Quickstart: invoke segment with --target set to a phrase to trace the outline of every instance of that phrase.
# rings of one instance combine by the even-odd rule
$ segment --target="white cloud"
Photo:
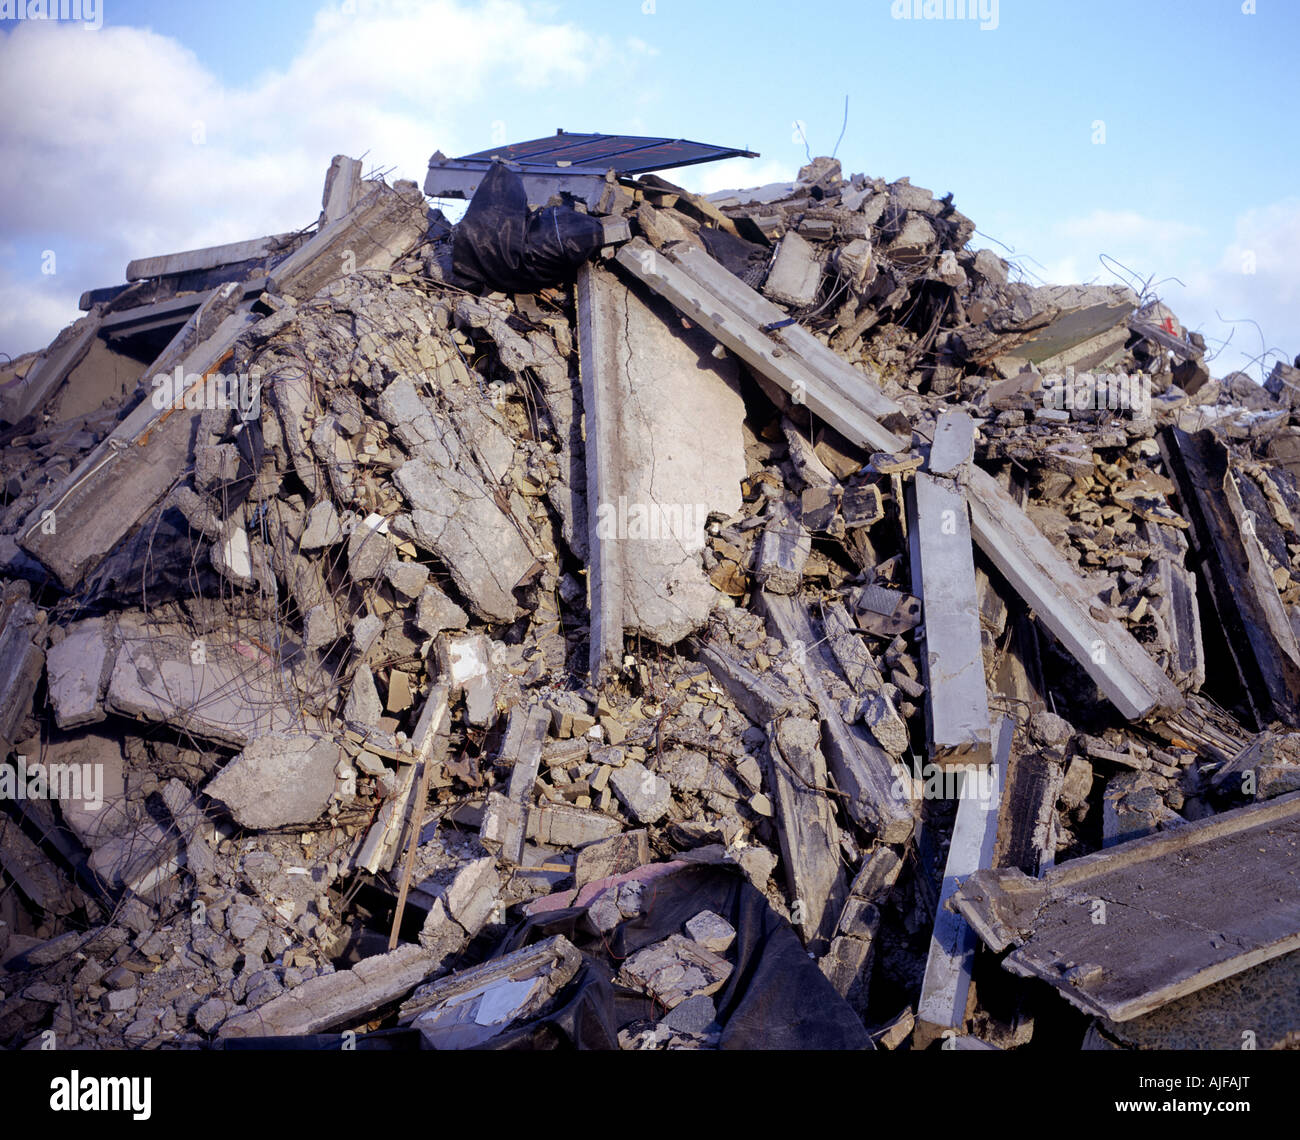
[[[509,111],[547,91],[578,87],[604,70],[617,70],[644,49],[616,45],[572,23],[558,22],[515,0],[490,0],[474,6],[460,0],[343,0],[318,11],[303,49],[282,68],[242,87],[226,86],[179,42],[145,29],[107,25],[93,35],[51,22],[27,22],[0,36],[0,105],[8,108],[0,138],[0,200],[5,201],[5,237],[17,250],[0,264],[0,349],[14,353],[41,346],[77,314],[76,301],[83,289],[117,283],[129,259],[298,228],[315,221],[325,168],[333,154],[365,155],[366,167],[422,181],[429,155],[438,147],[451,154],[477,149],[496,132],[510,138]],[[59,277],[42,279],[32,250],[55,249],[60,259]]]
[[[1234,236],[1211,265],[1194,264],[1180,275],[1185,285],[1171,284],[1161,291],[1186,325],[1203,332],[1213,347],[1228,341],[1212,365],[1216,377],[1236,369],[1247,369],[1259,379],[1279,356],[1288,362],[1300,352],[1300,198],[1290,198],[1246,211],[1235,219]],[[1250,362],[1264,353],[1272,353],[1264,365]]]

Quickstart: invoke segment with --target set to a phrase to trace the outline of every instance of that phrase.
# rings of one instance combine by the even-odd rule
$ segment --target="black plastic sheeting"
[[[587,908],[571,908],[536,916],[519,926],[499,949],[502,955],[556,934],[565,934],[587,957],[577,976],[556,999],[559,1004],[543,1017],[510,1029],[485,1045],[484,1049],[617,1049],[617,1030],[635,1020],[657,1020],[667,1012],[643,994],[617,987],[609,961],[620,962],[638,950],[682,931],[685,923],[703,910],[712,910],[732,924],[738,935],[725,956],[735,965],[723,988],[713,995],[722,1032],[719,1048],[742,1050],[861,1050],[874,1048],[861,1021],[809,957],[793,929],[735,867],[723,864],[692,865],[647,883],[642,898],[643,914],[624,922],[608,936],[591,935],[582,921]]]
[[[502,163],[494,163],[482,180],[456,230],[453,242],[452,263],[457,284],[474,291],[532,292],[570,279],[576,269],[603,245],[604,230],[600,220],[565,206],[545,208],[530,214],[523,179]]]

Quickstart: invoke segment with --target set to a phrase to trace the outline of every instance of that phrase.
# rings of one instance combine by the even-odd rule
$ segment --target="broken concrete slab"
[[[367,1016],[374,1010],[402,998],[429,975],[435,964],[434,959],[418,945],[399,946],[391,952],[364,959],[350,970],[342,970],[312,978],[254,1010],[232,1016],[218,1030],[219,1038],[262,1036],[288,1036],[310,1034],[340,1027]]]
[[[458,589],[482,619],[496,622],[511,621],[521,613],[512,592],[532,567],[534,559],[509,517],[498,507],[486,489],[458,468],[441,468],[419,457],[404,464],[395,474],[395,481],[412,507],[412,521],[417,542],[447,565]]]
[[[187,638],[183,634],[141,627],[120,627],[122,643],[114,663],[106,697],[107,707],[119,714],[157,722],[238,747],[262,734],[314,728],[317,718],[303,709],[289,674],[264,651],[235,636],[225,639]]]
[[[1011,973],[1042,978],[1080,1009],[1118,1021],[1129,1020],[1257,964],[1300,948],[1300,912],[1289,869],[1300,835],[1300,794],[1293,795],[1209,817],[1168,832],[1152,835],[1067,862],[1034,881],[1018,870],[980,871],[968,878],[954,896],[954,904],[995,952],[1017,946],[1002,962]]]
[[[621,583],[623,628],[669,645],[702,627],[718,596],[705,574],[700,560],[708,514],[732,515],[740,508],[745,465],[739,426],[744,414],[734,368],[709,356],[710,338],[675,328],[663,302],[648,303],[603,269],[590,268],[579,275],[579,327],[585,391],[604,395],[588,413],[587,438],[595,443],[596,462],[588,468],[588,517],[595,530],[596,599],[612,558]],[[612,638],[606,638],[605,659],[616,653]]]

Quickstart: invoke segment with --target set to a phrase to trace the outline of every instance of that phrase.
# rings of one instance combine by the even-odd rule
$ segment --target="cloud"
[[[41,346],[78,314],[75,303],[84,289],[118,282],[129,259],[301,228],[315,220],[325,170],[333,154],[366,155],[366,167],[420,180],[435,147],[454,154],[478,148],[486,137],[510,137],[509,109],[535,101],[539,93],[580,87],[607,70],[620,72],[645,49],[618,45],[571,22],[559,22],[516,0],[490,0],[474,5],[458,0],[341,0],[318,10],[304,46],[284,67],[243,86],[227,86],[179,42],[146,29],[107,24],[95,34],[49,21],[25,22],[0,35],[0,104],[10,109],[0,136],[0,200],[5,201],[4,240],[14,248],[0,263],[0,349],[14,354]],[[60,272],[52,278],[40,276],[40,251],[55,250]]]
[[[1222,346],[1211,368],[1217,377],[1239,368],[1261,379],[1279,356],[1289,363],[1300,351],[1300,197],[1291,197],[1244,212],[1235,219],[1233,237],[1210,264],[1196,264],[1180,275],[1185,285],[1169,284],[1162,292],[1187,326],[1202,331],[1213,347]],[[1251,364],[1255,357],[1271,353],[1266,362]]]

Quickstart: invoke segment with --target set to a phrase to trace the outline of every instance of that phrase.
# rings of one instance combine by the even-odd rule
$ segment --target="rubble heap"
[[[1220,1046],[1247,1025],[1273,1047],[1297,1042],[1298,894],[1285,868],[1300,829],[1300,368],[1278,363],[1262,388],[1243,375],[1211,379],[1202,342],[1157,299],[1123,288],[1019,283],[948,197],[811,162],[793,183],[700,198],[655,176],[608,178],[597,205],[603,251],[531,292],[469,292],[456,282],[456,228],[409,182],[387,186],[341,156],[329,168],[320,220],[306,231],[131,263],[127,284],[86,294],[80,321],[0,374],[3,433],[0,890],[0,1041],[13,1046],[193,1048],[229,1038],[376,1031],[415,1033],[430,1048],[562,1042],[597,1048],[827,1047]],[[1018,984],[1016,974],[1046,979],[1066,1001]]]

